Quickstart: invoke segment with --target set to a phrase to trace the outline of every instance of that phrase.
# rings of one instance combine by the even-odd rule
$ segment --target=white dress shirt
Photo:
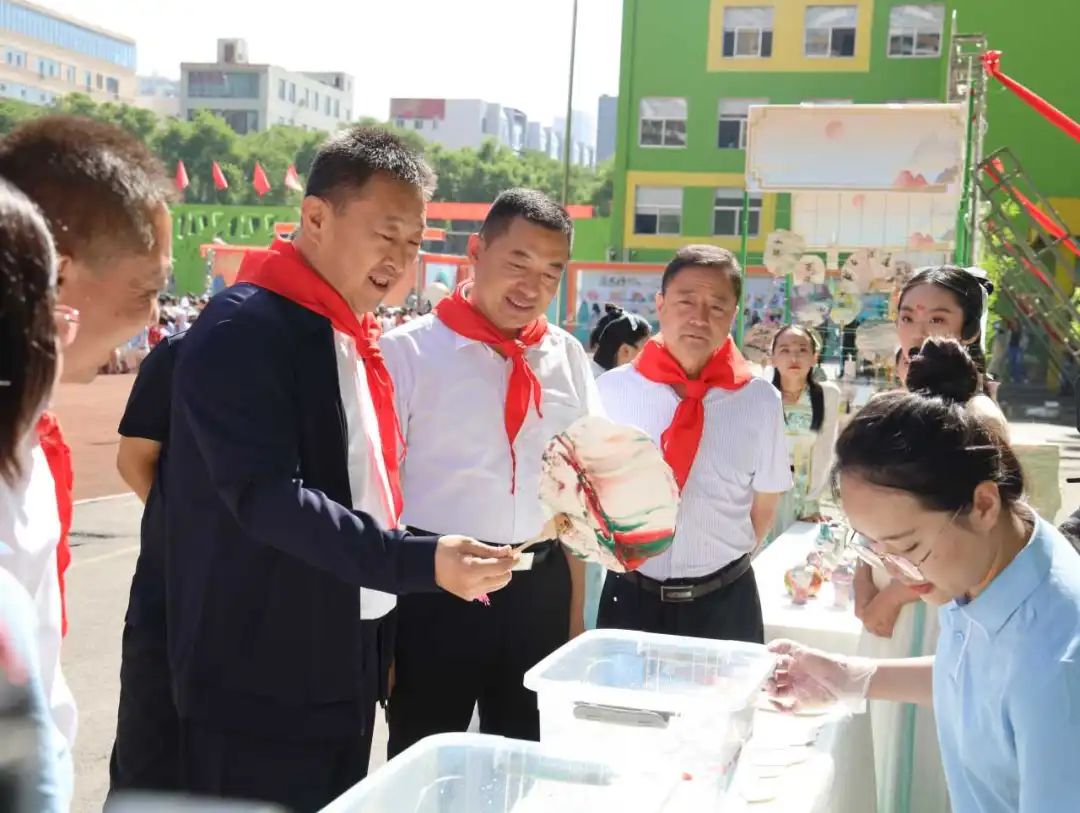
[[[36,635],[43,687],[55,727],[55,748],[60,760],[58,780],[61,795],[69,800],[73,781],[71,755],[77,728],[77,717],[75,701],[61,670],[62,614],[57,558],[60,528],[54,481],[44,452],[38,442],[36,431],[32,430],[15,451],[22,471],[12,484],[0,475],[0,567],[12,574],[33,599],[37,615]]]
[[[749,516],[754,492],[774,493],[787,491],[792,485],[780,393],[764,379],[754,378],[738,391],[711,388],[704,398],[705,422],[700,444],[681,496],[674,541],[669,550],[645,563],[639,571],[652,579],[698,578],[709,575],[753,550],[757,539]],[[650,381],[641,375],[633,365],[624,365],[605,374],[597,381],[602,400],[610,420],[642,429],[658,444],[671,422],[680,400],[671,386]]]
[[[404,523],[434,533],[465,534],[497,545],[524,542],[540,532],[546,520],[538,497],[542,454],[549,440],[584,414],[603,414],[587,354],[579,342],[564,330],[551,325],[542,341],[526,351],[525,358],[542,385],[541,419],[531,405],[514,445],[517,461],[516,490],[511,493],[511,458],[503,412],[512,363],[485,344],[457,334],[430,313],[384,335],[380,345],[395,384],[399,415],[408,444],[403,469]]]
[[[354,509],[370,514],[383,528],[394,528],[392,495],[381,447],[377,418],[369,389],[363,360],[358,356],[354,341],[347,335],[335,330],[334,334],[340,392],[348,433],[348,451],[347,464],[350,490]],[[396,606],[396,596],[375,590],[360,588],[361,618],[367,620],[381,618]]]

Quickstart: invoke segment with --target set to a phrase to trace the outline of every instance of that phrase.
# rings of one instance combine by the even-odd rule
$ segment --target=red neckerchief
[[[61,599],[62,623],[62,635],[66,636],[68,629],[65,595],[65,573],[71,561],[69,536],[72,522],[73,508],[73,473],[70,448],[65,441],[58,420],[52,412],[45,412],[39,419],[36,427],[39,443],[45,456],[53,479],[60,527],[60,535],[57,551],[57,565]]]
[[[394,524],[400,518],[403,502],[400,480],[400,460],[405,451],[405,442],[396,412],[393,382],[378,347],[381,328],[372,313],[359,318],[340,293],[306,262],[290,241],[276,238],[269,249],[252,251],[245,254],[236,279],[237,283],[249,283],[276,293],[309,310],[328,319],[333,327],[353,339],[359,356],[363,359],[367,382],[376,414],[383,457],[391,492]]]
[[[465,297],[466,282],[457,287],[452,295],[440,301],[433,310],[436,316],[450,329],[463,337],[484,343],[509,360],[512,365],[504,407],[504,423],[510,449],[512,472],[511,493],[516,489],[516,460],[514,442],[527,416],[530,404],[534,404],[538,414],[541,414],[541,384],[525,358],[526,350],[540,343],[548,331],[548,321],[542,316],[522,328],[516,338],[507,338]]]
[[[748,364],[730,337],[714,354],[697,378],[691,380],[669,350],[655,338],[648,341],[634,363],[639,373],[648,380],[673,386],[681,398],[671,423],[661,436],[661,448],[665,459],[671,467],[681,492],[685,484],[698,450],[704,427],[704,397],[710,389],[717,387],[729,390],[738,390],[751,380],[752,374]]]

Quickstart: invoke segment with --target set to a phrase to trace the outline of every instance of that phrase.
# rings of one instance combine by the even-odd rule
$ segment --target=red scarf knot
[[[516,490],[516,458],[514,443],[532,405],[541,417],[542,386],[535,373],[529,365],[525,356],[526,350],[539,344],[547,334],[548,326],[546,318],[541,316],[522,328],[516,338],[508,338],[465,296],[466,282],[456,288],[453,295],[440,301],[434,309],[436,316],[450,329],[463,337],[486,344],[511,362],[511,368],[504,408],[504,424],[510,451],[512,472],[511,493]]]
[[[393,520],[396,524],[404,507],[400,479],[400,464],[405,452],[405,441],[396,411],[393,382],[378,346],[381,328],[373,314],[367,313],[359,318],[341,294],[310,266],[291,241],[275,239],[269,249],[250,251],[245,255],[237,277],[237,283],[249,283],[273,292],[329,320],[333,328],[353,339],[358,355],[363,361],[367,381],[377,419],[381,449],[391,492]]]
[[[697,378],[690,379],[681,365],[664,345],[655,338],[649,340],[634,363],[639,373],[648,380],[668,385],[680,393],[680,401],[671,423],[661,436],[661,447],[665,460],[671,467],[681,492],[684,487],[696,456],[704,429],[704,399],[710,389],[717,387],[729,390],[738,390],[751,380],[752,375],[749,365],[729,337],[712,356]]]

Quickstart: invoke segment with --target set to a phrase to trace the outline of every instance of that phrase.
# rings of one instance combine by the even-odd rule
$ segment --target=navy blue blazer
[[[166,533],[167,617],[170,664],[180,715],[217,728],[280,735],[319,737],[356,734],[361,730],[363,690],[359,587],[397,593],[434,591],[435,537],[409,537],[401,531],[383,531],[368,515],[353,510],[347,467],[347,429],[340,395],[332,329],[328,320],[266,290],[242,283],[216,295],[189,331],[177,357],[167,470]]]

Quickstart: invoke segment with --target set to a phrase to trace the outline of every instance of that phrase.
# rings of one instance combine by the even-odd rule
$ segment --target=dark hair
[[[971,507],[974,489],[982,482],[991,481],[997,484],[1004,505],[1009,506],[1021,501],[1024,490],[1023,474],[1015,453],[992,421],[966,410],[963,404],[917,392],[894,391],[875,396],[853,417],[838,438],[833,476],[834,492],[842,472],[853,472],[872,484],[910,493],[928,510],[957,511]]]
[[[344,206],[350,196],[359,192],[374,175],[381,174],[421,190],[426,198],[430,198],[436,186],[436,176],[422,157],[407,146],[400,137],[384,129],[356,126],[335,133],[319,147],[308,174],[305,194],[329,201],[337,208]]]
[[[480,230],[481,236],[490,241],[504,234],[509,228],[513,220],[519,217],[533,224],[555,231],[561,231],[566,237],[568,244],[572,244],[574,231],[572,219],[566,210],[539,191],[522,188],[513,188],[500,193],[492,205]]]
[[[986,308],[988,294],[993,291],[993,284],[977,269],[966,269],[958,266],[945,265],[920,269],[902,288],[897,306],[902,307],[906,295],[913,289],[922,285],[931,284],[945,289],[952,293],[961,309],[964,319],[960,338],[969,349],[970,355],[981,375],[985,376],[987,367],[984,353],[981,344],[981,321]]]
[[[609,304],[605,306],[606,313],[591,336],[591,344],[594,349],[594,361],[606,371],[615,367],[619,349],[625,344],[635,345],[651,335],[651,327],[646,319],[636,314],[624,311],[622,308]]]
[[[663,273],[661,281],[661,293],[666,293],[668,286],[679,272],[688,267],[702,267],[715,269],[722,273],[731,283],[737,301],[741,302],[743,284],[740,265],[734,255],[729,250],[710,245],[702,244],[685,246],[677,250],[674,258],[669,262]]]
[[[1066,518],[1058,528],[1059,532],[1069,541],[1078,552],[1080,552],[1080,509],[1076,509],[1070,516]]]
[[[813,365],[807,375],[806,384],[810,395],[812,416],[810,428],[814,431],[819,431],[824,420],[824,393],[820,384],[814,377],[815,370]],[[774,335],[771,347],[770,354],[774,353],[780,336],[786,332],[794,332],[803,335],[810,340],[812,349],[815,355],[819,354],[821,349],[819,341],[815,333],[803,326],[796,324],[790,324],[783,327]],[[777,390],[781,392],[781,376],[779,370],[774,368],[772,383]]]
[[[161,163],[142,142],[124,130],[96,120],[64,115],[42,117],[25,122],[0,141],[0,175],[19,189],[37,205],[45,217],[59,253],[93,262],[103,262],[116,253],[117,247],[148,255],[155,247],[154,215],[158,207],[172,200],[174,192]]]
[[[37,411],[43,407],[53,385],[57,366],[56,328],[54,323],[56,258],[48,227],[41,214],[27,198],[12,186],[0,179],[0,289],[0,439],[0,478],[10,482],[22,474],[16,454],[18,446],[31,427]]]
[[[919,351],[910,353],[906,385],[908,390],[942,398],[955,403],[966,404],[979,390],[980,374],[965,345],[952,338],[932,337],[925,340]]]

